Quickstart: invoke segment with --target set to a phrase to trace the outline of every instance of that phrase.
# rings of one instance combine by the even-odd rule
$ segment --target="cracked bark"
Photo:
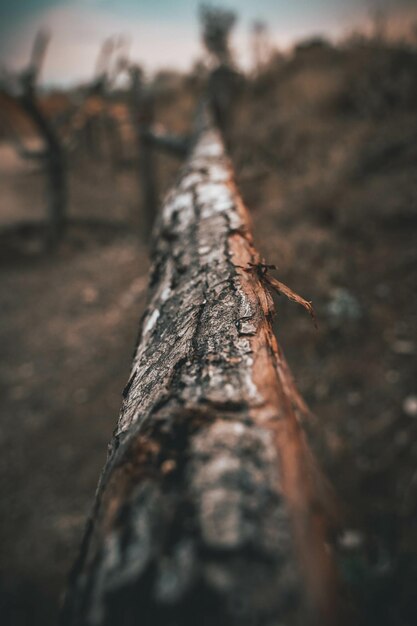
[[[208,124],[202,128],[174,189],[167,196],[156,225],[148,305],[118,421],[79,558],[73,570],[62,617],[66,625],[189,625],[197,623],[215,626],[332,623],[337,613],[336,575],[326,537],[324,504],[315,479],[316,472],[296,416],[300,401],[270,326],[274,306],[270,295],[254,273],[241,269],[260,260],[252,240],[249,217],[237,191],[219,133]]]

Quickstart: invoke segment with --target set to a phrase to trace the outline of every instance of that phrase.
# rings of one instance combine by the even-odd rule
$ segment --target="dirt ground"
[[[320,326],[316,332],[304,310],[278,297],[276,329],[297,383],[314,414],[305,424],[314,448],[343,505],[346,529],[339,541],[340,566],[358,612],[357,623],[408,626],[416,624],[417,528],[417,386],[416,382],[417,186],[416,52],[354,45],[344,51],[317,47],[300,50],[289,59],[276,58],[247,88],[236,112],[230,146],[239,186],[252,214],[258,247],[268,262],[278,265],[277,276],[315,304]],[[26,222],[43,222],[43,173],[16,158],[9,145],[0,146],[0,276],[1,412],[0,435],[0,614],[6,626],[47,626],[54,623],[69,567],[74,559],[117,415],[146,296],[147,248],[140,236],[139,193],[134,169],[116,169],[109,159],[84,156],[70,166],[70,224],[66,240],[54,254],[43,250],[40,227]],[[169,127],[184,128],[191,104],[173,98],[160,105],[159,116]],[[171,183],[179,164],[169,159],[158,162],[161,193]]]

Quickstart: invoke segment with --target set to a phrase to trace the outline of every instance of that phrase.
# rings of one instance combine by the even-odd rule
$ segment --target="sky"
[[[27,64],[34,35],[41,27],[47,27],[53,34],[43,70],[42,80],[48,84],[69,84],[92,77],[100,45],[105,38],[114,35],[124,35],[130,42],[130,56],[151,72],[167,68],[187,69],[202,55],[198,25],[198,7],[201,0],[0,0],[0,66],[15,70],[22,68]],[[402,30],[417,22],[417,0],[218,0],[212,4],[233,9],[238,13],[239,19],[234,35],[233,44],[239,62],[244,66],[250,65],[250,24],[257,18],[267,23],[273,46],[285,48],[304,37],[320,34],[333,38],[341,37],[369,22],[370,13],[378,6],[389,18],[393,29]]]

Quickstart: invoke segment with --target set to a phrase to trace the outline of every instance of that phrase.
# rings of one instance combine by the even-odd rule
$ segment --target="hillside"
[[[417,253],[415,231],[417,220],[417,52],[410,48],[354,41],[337,48],[315,41],[300,47],[289,56],[275,56],[256,77],[248,79],[233,119],[229,142],[239,187],[252,214],[258,247],[268,262],[278,265],[277,276],[315,304],[319,321],[318,333],[303,310],[277,297],[276,330],[299,387],[313,411],[304,426],[343,506],[348,531],[339,539],[339,559],[358,611],[357,623],[412,626],[417,612],[414,583],[417,572],[417,499],[416,456],[417,417],[416,358]],[[38,168],[18,160],[9,145],[0,145],[0,187],[3,200],[0,212],[0,301],[2,360],[0,366],[2,414],[0,453],[2,459],[0,529],[0,607],[7,626],[52,625],[69,566],[73,561],[117,414],[144,300],[148,262],[146,247],[140,237],[137,177],[134,167],[115,168],[106,151],[94,158],[87,152],[77,151],[70,164],[70,225],[67,238],[52,258],[44,251],[40,235],[43,216],[42,174]],[[183,77],[157,97],[157,119],[176,132],[189,128],[201,82],[195,77]],[[162,195],[176,175],[179,163],[168,157],[158,157],[159,186]],[[132,138],[126,133],[126,153],[133,154]],[[14,123],[22,133],[28,130],[17,115]]]

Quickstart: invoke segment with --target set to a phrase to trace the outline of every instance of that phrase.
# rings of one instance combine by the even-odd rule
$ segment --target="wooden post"
[[[230,65],[224,64],[220,64],[210,72],[207,87],[207,93],[216,124],[220,129],[225,140],[228,146],[230,136],[230,132],[233,125],[233,115],[237,101],[242,92],[244,84],[244,79],[242,75]]]
[[[248,269],[260,260],[252,240],[250,220],[236,188],[220,135],[207,121],[200,129],[193,149],[174,188],[166,198],[156,226],[148,302],[121,411],[97,491],[95,502],[78,561],[73,571],[63,614],[65,626],[192,626],[268,626],[282,624],[333,624],[337,615],[337,579],[327,536],[325,505],[315,469],[296,415],[300,401],[272,330],[273,301],[259,274]]]
[[[156,183],[153,143],[149,133],[154,120],[154,104],[152,94],[144,88],[141,75],[141,70],[133,65],[130,69],[131,81],[131,113],[136,139],[138,154],[138,160],[139,180],[142,200],[141,205],[142,224],[143,230],[142,235],[145,242],[149,243],[150,236],[156,215],[158,203],[158,197]]]

